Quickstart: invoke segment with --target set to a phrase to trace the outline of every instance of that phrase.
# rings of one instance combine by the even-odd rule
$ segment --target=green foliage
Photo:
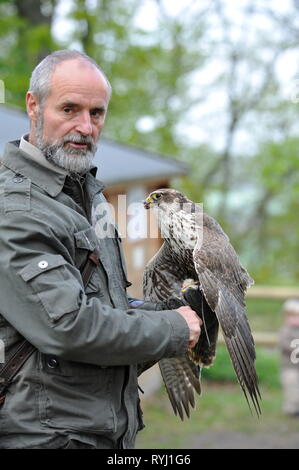
[[[180,147],[176,139],[176,126],[181,118],[181,108],[188,108],[188,90],[185,85],[185,80],[196,64],[200,66],[203,60],[203,54],[198,42],[195,48],[194,41],[199,41],[202,34],[201,21],[197,25],[197,29],[188,28],[187,24],[182,24],[180,18],[170,17],[166,20],[161,20],[161,26],[154,34],[140,29],[134,21],[143,3],[135,0],[127,0],[126,2],[99,0],[94,8],[88,8],[85,1],[75,2],[72,14],[78,25],[75,35],[84,45],[84,49],[99,63],[111,81],[113,93],[105,129],[105,136],[116,140],[170,155],[178,155]],[[151,120],[152,130],[143,131],[140,127],[141,118],[145,117]],[[191,34],[194,42],[189,43]]]
[[[285,97],[277,71],[278,59],[287,51],[297,51],[298,45],[293,36],[297,11],[296,4],[278,17],[274,6],[264,10],[259,3],[253,10],[247,0],[238,7],[222,0],[206,8],[205,2],[189,2],[179,15],[168,13],[163,1],[148,1],[156,10],[156,18],[145,30],[136,23],[136,19],[146,2],[135,0],[72,0],[68,20],[72,20],[73,32],[58,45],[53,39],[52,28],[57,8],[63,0],[0,0],[0,79],[5,81],[7,103],[24,108],[26,92],[33,67],[48,53],[57,48],[74,47],[74,42],[99,63],[112,83],[113,92],[104,135],[109,138],[180,159],[190,166],[190,175],[173,183],[195,201],[204,202],[204,208],[221,223],[257,283],[297,284],[299,276],[297,254],[299,246],[299,226],[297,221],[299,186],[298,132],[295,124],[298,117],[298,107]],[[239,8],[243,15],[242,27],[238,41],[233,31],[237,27],[235,15],[230,14],[230,8]],[[250,133],[252,144],[249,149],[235,145],[241,134]],[[272,28],[260,30],[258,21],[255,28],[255,14],[263,15]],[[193,141],[189,138],[191,125],[194,135],[202,126],[208,130]],[[205,108],[207,95],[213,98],[211,109]],[[221,114],[218,98],[226,103]],[[219,64],[226,64],[218,74],[217,69]]]
[[[299,161],[298,156],[299,138],[289,137],[281,142],[268,142],[263,145],[258,153],[250,163],[252,181],[260,195],[256,203],[256,210],[251,216],[249,222],[251,230],[247,232],[244,240],[241,244],[241,250],[247,242],[251,248],[251,258],[248,263],[256,283],[262,283],[271,278],[271,283],[287,284],[298,278],[299,274],[298,264],[294,253],[298,253],[299,245],[299,229],[297,217],[297,211],[299,188]],[[249,170],[249,163],[247,169]]]
[[[236,382],[236,377],[233,369],[225,346],[219,345],[218,344],[216,358],[213,365],[210,368],[202,370],[202,374],[203,380],[208,379],[206,380],[225,382]]]
[[[32,24],[31,17],[32,11],[28,10],[26,17],[18,15],[17,2],[15,1],[2,0],[0,4],[0,77],[5,83],[6,97],[7,104],[16,106],[25,109],[25,95],[28,89],[29,81],[32,71],[35,66],[46,54],[57,48],[57,44],[53,41],[51,30],[51,22],[45,22],[38,24]],[[36,0],[36,9],[40,9],[40,2]],[[29,2],[31,7],[34,2]],[[26,4],[26,0],[22,3]]]
[[[251,327],[253,331],[260,332],[278,332],[281,327],[283,322],[282,309],[283,301],[279,300],[261,299],[256,299],[248,298],[246,301],[246,309]]]
[[[264,387],[269,388],[276,388],[280,386],[279,377],[279,367],[280,369],[279,354],[277,351],[269,350],[257,346],[256,351],[257,358],[256,361],[256,368],[259,380],[261,394]],[[214,364],[208,369],[203,369],[202,375],[204,380],[219,382],[227,382],[236,383],[237,381],[235,373],[231,364],[229,356],[225,346],[219,345],[217,349],[217,355]]]

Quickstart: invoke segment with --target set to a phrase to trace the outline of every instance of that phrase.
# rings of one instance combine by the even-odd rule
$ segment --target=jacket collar
[[[0,161],[4,166],[21,175],[29,179],[40,188],[47,192],[50,196],[55,197],[61,192],[67,175],[57,171],[53,168],[48,168],[41,165],[30,157],[28,154],[19,148],[20,141],[14,141],[6,144],[3,156]],[[101,181],[95,179],[97,168],[93,167],[86,173],[86,180],[88,184],[91,184],[93,194],[102,191],[105,186]]]
[[[31,159],[35,161],[42,166],[43,166],[49,169],[49,168],[56,172],[66,175],[68,172],[65,170],[56,166],[52,163],[48,161],[45,157],[43,153],[40,149],[33,145],[29,142],[29,135],[25,135],[21,137],[21,138],[19,146],[19,149],[26,153],[30,158]]]

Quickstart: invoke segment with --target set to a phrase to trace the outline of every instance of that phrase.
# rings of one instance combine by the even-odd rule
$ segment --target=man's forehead
[[[103,75],[99,69],[92,63],[84,59],[79,58],[81,59],[71,59],[65,60],[57,64],[53,73],[53,77],[55,75],[59,75],[67,73],[71,70],[75,71],[77,70],[81,73],[86,71],[90,73],[98,74],[99,76]]]
[[[91,87],[91,81],[93,86],[95,85],[108,87],[107,81],[104,76],[103,73],[92,64],[86,61],[80,60],[67,60],[57,65],[53,73],[52,78],[52,84],[63,83],[64,85],[71,84],[69,85],[83,84],[85,83]]]
[[[72,60],[63,62],[57,66],[53,74],[51,82],[51,95],[61,102],[70,102],[77,103],[81,101],[85,98],[94,102],[98,102],[98,105],[102,105],[108,101],[108,85],[106,80],[102,73],[94,66],[85,61],[72,61]]]
[[[86,106],[94,108],[106,108],[108,103],[108,98],[106,94],[97,93],[94,89],[91,93],[90,89],[85,89],[82,87],[76,92],[71,85],[67,88],[63,87],[60,89],[52,89],[51,93],[52,97],[55,101],[56,105],[61,106],[79,106],[83,107]]]

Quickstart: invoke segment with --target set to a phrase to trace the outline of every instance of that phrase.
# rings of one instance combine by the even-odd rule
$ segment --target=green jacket
[[[155,312],[129,308],[126,292],[127,282],[119,238],[99,238],[91,222],[92,210],[97,214],[97,205],[103,202],[103,184],[95,178],[94,169],[87,173],[84,185],[84,211],[64,189],[65,175],[37,164],[18,148],[18,141],[7,144],[0,169],[0,339],[5,343],[5,360],[9,359],[24,336],[38,349],[25,364],[10,387],[4,404],[0,411],[0,448],[55,448],[64,446],[69,437],[77,439],[100,448],[133,447],[137,431],[142,427],[139,405],[136,364],[184,354],[188,343],[188,328],[184,319],[174,311]],[[89,251],[97,248],[100,261],[85,291],[79,269],[84,265]]]

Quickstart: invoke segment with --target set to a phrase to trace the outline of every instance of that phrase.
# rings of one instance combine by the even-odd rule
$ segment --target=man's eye
[[[96,117],[100,117],[104,115],[104,111],[100,109],[96,110],[91,111],[91,116]]]
[[[63,107],[63,111],[67,114],[71,114],[69,113],[73,110],[69,107],[65,107],[64,109]]]

